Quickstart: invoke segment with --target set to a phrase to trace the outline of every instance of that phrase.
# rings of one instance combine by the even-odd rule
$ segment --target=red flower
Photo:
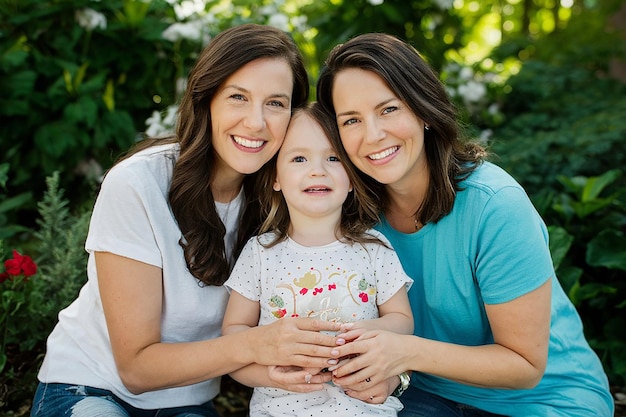
[[[27,278],[35,274],[37,270],[37,267],[30,256],[22,255],[14,249],[13,251],[13,259],[9,259],[5,261],[5,265],[6,273],[9,278],[17,276],[22,275]],[[0,280],[6,280],[7,278],[3,276]]]

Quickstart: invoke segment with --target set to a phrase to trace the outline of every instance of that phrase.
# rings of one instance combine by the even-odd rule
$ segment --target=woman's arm
[[[322,321],[302,319],[282,320],[268,326],[256,327],[243,331],[209,340],[184,343],[162,343],[160,327],[162,308],[162,274],[160,268],[131,259],[105,252],[97,252],[95,256],[98,273],[99,287],[114,357],[121,378],[128,390],[136,394],[148,391],[192,384],[228,373],[252,363],[325,367],[335,342],[335,337],[322,334],[320,330],[337,331],[338,325]],[[228,352],[228,355],[218,355],[214,352]]]
[[[336,357],[358,354],[360,355],[333,371],[334,377],[338,384],[360,392],[368,388],[362,381],[369,377],[372,383],[378,383],[408,370],[423,372],[458,381],[469,385],[498,388],[521,389],[534,387],[542,378],[547,360],[550,320],[551,281],[549,280],[539,288],[509,302],[485,307],[494,338],[494,344],[479,346],[465,346],[424,339],[420,337],[383,331],[368,331],[346,344],[335,349],[333,353]],[[348,332],[337,337],[350,341],[356,336]]]

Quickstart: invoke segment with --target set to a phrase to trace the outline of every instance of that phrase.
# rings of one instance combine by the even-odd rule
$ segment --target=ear
[[[353,190],[353,186],[350,182],[350,184],[348,192],[352,192]]]

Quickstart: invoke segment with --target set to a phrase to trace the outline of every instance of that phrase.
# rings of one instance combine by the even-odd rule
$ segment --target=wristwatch
[[[410,377],[408,373],[406,372],[402,372],[402,373],[398,375],[400,379],[400,385],[393,391],[392,396],[399,397],[404,393],[409,386],[410,384]]]

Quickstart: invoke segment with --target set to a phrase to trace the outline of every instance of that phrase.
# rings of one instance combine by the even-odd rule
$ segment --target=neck
[[[419,220],[419,211],[425,199],[428,186],[428,178],[425,180],[415,180],[403,187],[394,186],[388,185],[386,189],[389,201],[385,211],[385,215],[388,221],[394,229],[406,233],[412,233],[420,229],[424,226]]]
[[[298,218],[298,216],[291,216],[291,221],[288,234],[290,238],[301,245],[309,247],[326,245],[338,240],[339,218],[335,219],[323,218],[309,218],[311,217]]]
[[[215,201],[223,203],[227,203],[231,201],[236,198],[239,193],[241,189],[244,177],[241,174],[239,177],[225,178],[217,178],[212,182],[211,186],[211,190],[213,197]]]

